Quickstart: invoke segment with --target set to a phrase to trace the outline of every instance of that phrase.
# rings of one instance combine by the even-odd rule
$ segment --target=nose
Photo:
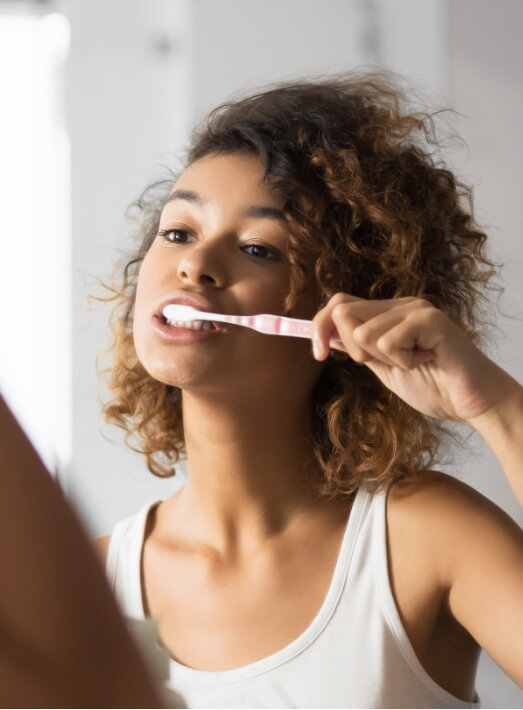
[[[191,247],[183,256],[178,265],[177,273],[180,281],[195,285],[199,285],[219,287],[223,287],[225,283],[225,267],[223,258],[219,253],[219,249],[213,247],[207,244],[198,244]]]

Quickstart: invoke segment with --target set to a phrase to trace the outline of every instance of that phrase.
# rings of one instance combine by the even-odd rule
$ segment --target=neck
[[[272,394],[261,401],[257,396],[255,408],[246,393],[232,401],[183,392],[183,418],[190,477],[179,498],[180,508],[184,518],[193,529],[203,530],[220,547],[255,545],[262,539],[280,532],[300,515],[322,505],[311,489],[308,479],[315,466],[308,437],[310,426],[310,402],[297,399],[277,401]]]

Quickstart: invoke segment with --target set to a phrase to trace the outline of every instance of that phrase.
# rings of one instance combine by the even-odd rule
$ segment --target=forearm
[[[470,421],[469,424],[478,431],[497,457],[519,502],[523,507],[523,387],[515,380],[506,373],[502,385],[503,392],[498,404],[486,413]]]

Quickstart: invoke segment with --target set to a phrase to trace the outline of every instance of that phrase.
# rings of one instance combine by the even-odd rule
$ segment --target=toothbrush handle
[[[312,338],[312,321],[294,318],[281,317],[278,318],[279,324],[279,329],[278,334],[292,336],[308,338]],[[340,343],[342,342],[336,330],[331,337],[330,342]]]
[[[251,328],[262,333],[305,338],[309,340],[312,336],[311,320],[307,320],[274,315],[270,314],[262,314],[253,316],[229,316],[231,322]],[[330,341],[342,342],[337,333],[334,333]]]
[[[269,334],[286,335],[307,338],[311,338],[311,321],[284,317],[271,314],[243,315],[220,314],[216,313],[194,311],[194,316],[197,317],[201,316],[219,322],[228,323],[250,328],[264,334]]]
[[[227,316],[228,322],[250,328],[264,334],[270,334],[310,338],[311,336],[311,321],[283,317],[270,314],[259,314],[251,316]]]
[[[306,338],[311,338],[312,331],[311,326],[311,321],[302,319],[283,317],[277,318],[276,326],[278,334]]]

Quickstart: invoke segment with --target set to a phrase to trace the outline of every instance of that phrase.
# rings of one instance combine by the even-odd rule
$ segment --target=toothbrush
[[[307,338],[312,338],[311,321],[269,314],[247,315],[234,315],[213,313],[200,311],[190,306],[178,304],[169,304],[163,308],[163,314],[167,320],[176,321],[209,320],[248,327],[260,333]],[[330,340],[341,342],[337,334]]]

